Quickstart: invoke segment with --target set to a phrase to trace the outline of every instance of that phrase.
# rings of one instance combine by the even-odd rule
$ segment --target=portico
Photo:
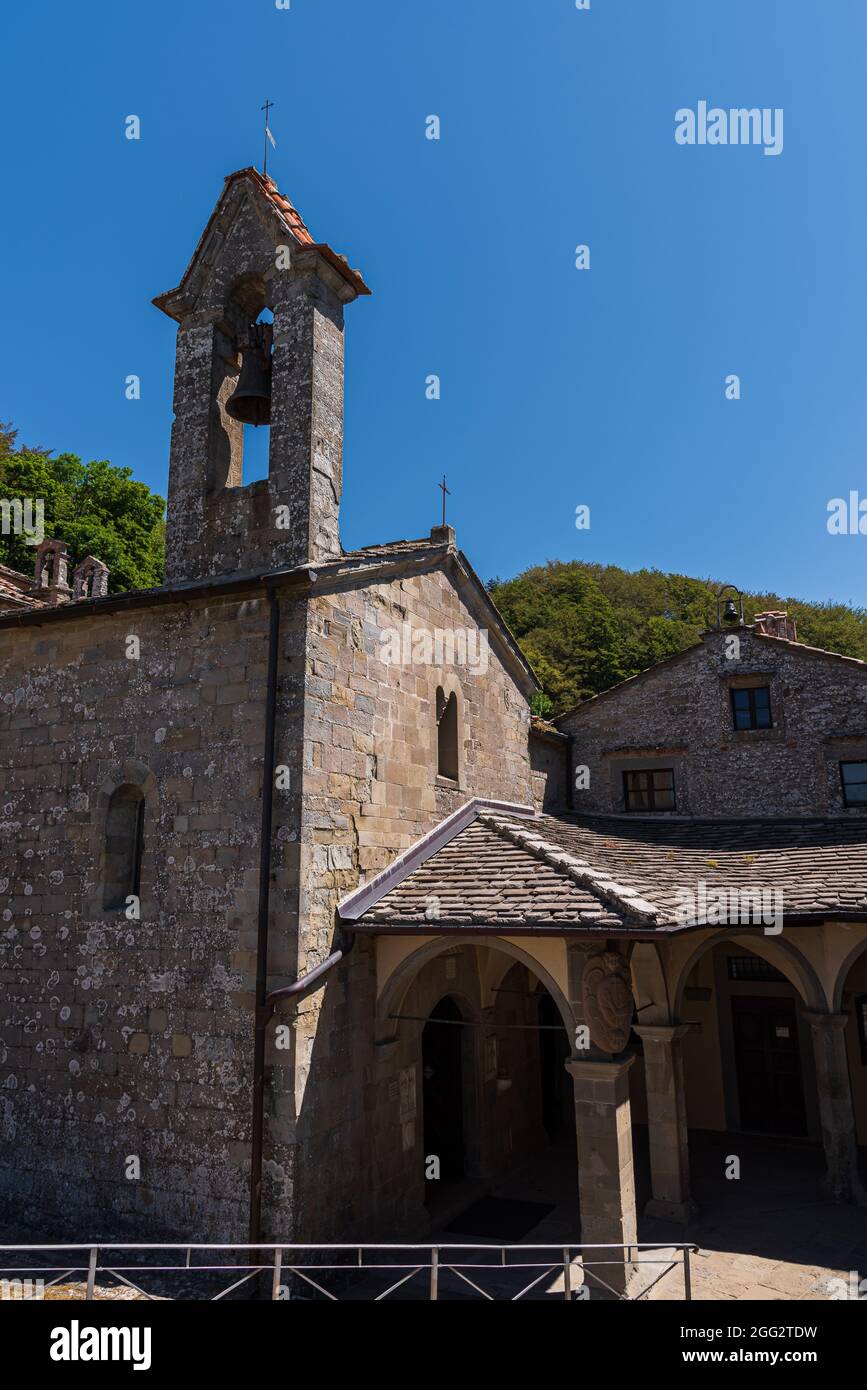
[[[595,828],[566,817],[518,817],[482,806],[455,833],[431,838],[423,854],[392,865],[380,896],[375,879],[341,905],[344,928],[375,939],[377,1065],[372,1084],[380,1098],[382,1181],[373,1197],[383,1228],[395,1232],[395,1195],[406,1199],[407,1230],[431,1229],[431,1188],[423,1176],[430,1151],[425,1090],[436,1084],[425,1072],[421,1034],[456,1027],[463,1034],[461,1086],[465,1175],[481,1193],[546,1149],[542,1088],[545,1067],[563,1068],[571,1085],[576,1147],[575,1210],[582,1242],[627,1245],[639,1239],[642,1222],[688,1234],[699,1214],[690,1179],[690,1139],[716,1135],[750,1181],[747,1147],[762,1138],[749,1105],[762,1100],[761,1086],[782,1096],[768,1129],[803,1115],[803,1142],[824,1154],[826,1179],[815,1200],[861,1201],[857,1140],[867,1141],[867,1118],[859,1076],[850,1083],[850,1054],[857,1041],[853,998],[867,959],[853,948],[865,929],[822,919],[776,934],[759,926],[703,927],[670,921],[639,868],[648,846],[617,843],[617,878],[609,826]],[[646,1131],[650,1189],[638,1208],[635,1167]],[[538,1002],[548,999],[562,1048],[544,1051],[539,1041],[548,1034]],[[609,1271],[611,1288],[626,1293],[634,1270],[626,1257]],[[403,1096],[399,1130],[390,1122],[389,1089]],[[434,1017],[444,998],[456,1003],[452,1020]],[[754,1071],[754,1094],[745,1088],[744,1057]],[[572,836],[582,840],[582,860],[563,844]]]

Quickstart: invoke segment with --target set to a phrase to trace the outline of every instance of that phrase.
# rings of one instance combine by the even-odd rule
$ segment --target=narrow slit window
[[[458,781],[458,721],[457,698],[453,691],[447,698],[443,690],[438,688],[436,700],[438,760],[438,775],[454,781]]]
[[[107,814],[104,871],[103,907],[106,912],[125,909],[129,895],[139,896],[143,847],[144,811],[144,798],[138,787],[124,786],[115,791],[110,800]]]

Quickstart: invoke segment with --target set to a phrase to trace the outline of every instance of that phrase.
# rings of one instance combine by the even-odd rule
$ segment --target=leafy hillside
[[[110,568],[109,591],[113,593],[135,588],[146,588],[162,583],[164,568],[164,501],[144,484],[133,479],[131,469],[100,461],[84,462],[69,452],[54,458],[42,447],[16,447],[16,431],[9,425],[0,425],[0,499],[43,500],[45,536],[66,541],[74,565],[92,553]],[[34,548],[23,535],[0,533],[0,563],[29,575],[34,571]]]
[[[539,702],[536,713],[559,713],[592,694],[597,693],[698,641],[701,630],[715,620],[715,595],[719,583],[655,570],[626,571],[617,567],[575,561],[534,567],[508,581],[490,580],[487,588],[535,670],[551,703]],[[774,594],[744,594],[746,621],[767,608],[784,608],[796,619],[799,641],[867,660],[867,610],[831,603],[810,603]]]

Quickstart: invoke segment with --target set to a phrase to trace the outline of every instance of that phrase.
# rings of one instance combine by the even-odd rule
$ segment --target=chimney
[[[783,610],[771,610],[763,613],[756,614],[754,620],[754,629],[757,634],[784,639],[793,642],[797,641],[796,625],[794,619],[790,618],[787,612]]]

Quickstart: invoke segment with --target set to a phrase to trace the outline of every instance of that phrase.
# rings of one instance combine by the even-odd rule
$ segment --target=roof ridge
[[[833,658],[863,667],[867,665],[864,659],[852,656],[826,648],[820,648],[796,639],[792,639],[769,633],[754,630],[753,625],[748,625],[755,636],[763,640],[774,642],[809,653]]]
[[[506,818],[488,811],[479,811],[478,820],[537,858],[562,871],[576,883],[597,895],[610,906],[643,922],[658,924],[661,918],[661,910],[637,891],[620,884],[604,871],[595,869],[585,861],[546,840],[535,830],[524,830]]]
[[[377,872],[342,898],[337,905],[338,916],[344,921],[355,921],[382,897],[395,888],[478,819],[482,808],[508,810],[513,814],[535,818],[536,813],[533,807],[487,798],[472,797],[406,848],[384,869]]]

